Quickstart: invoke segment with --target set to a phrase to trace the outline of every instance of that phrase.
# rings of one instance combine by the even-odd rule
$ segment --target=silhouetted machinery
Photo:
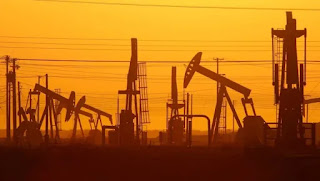
[[[193,114],[192,109],[192,96],[188,92],[183,100],[178,100],[178,93],[176,73],[177,73],[176,67],[172,67],[171,86],[171,99],[169,99],[166,105],[166,114],[167,114],[166,118],[167,128],[165,132],[159,132],[159,137],[160,145],[171,145],[180,146],[184,145],[190,147],[192,146],[192,126],[193,118],[204,118],[208,123],[208,134],[210,129],[210,119],[205,115]],[[208,146],[210,143],[208,138]]]
[[[126,105],[125,109],[121,110],[120,117],[120,122],[119,129],[115,130],[115,132],[109,132],[109,139],[114,139],[109,141],[114,143],[118,143],[118,142],[122,145],[131,145],[140,143],[140,136],[139,138],[140,132],[139,127],[138,104],[137,95],[141,93],[137,89],[137,68],[138,64],[137,49],[137,39],[133,38],[131,40],[131,46],[132,54],[130,64],[129,71],[127,75],[127,90],[121,90],[117,93],[126,95]],[[134,100],[134,108],[135,112],[133,113],[132,105]],[[118,140],[113,140],[115,139],[120,139]],[[135,124],[134,122],[135,119]],[[135,133],[136,130],[136,135]]]
[[[246,145],[255,145],[263,143],[263,136],[264,122],[265,122],[261,116],[257,116],[254,107],[252,99],[249,97],[251,90],[239,84],[208,69],[204,67],[200,66],[202,52],[198,52],[194,57],[189,64],[187,68],[185,73],[184,84],[184,88],[187,88],[195,72],[197,72],[211,79],[220,83],[221,85],[218,92],[218,96],[216,106],[209,137],[212,143],[215,143],[218,135],[219,122],[221,113],[222,101],[223,97],[225,96],[232,111],[236,121],[239,127],[237,138],[238,141],[243,141],[244,139]],[[243,127],[235,109],[233,105],[230,97],[226,88],[228,87],[244,95],[244,98],[242,98],[242,104],[243,104],[246,116],[244,119],[244,127]],[[250,104],[252,108],[253,115],[249,115],[245,104]]]
[[[185,122],[185,120],[182,120],[181,117],[178,117],[180,108],[181,110],[182,108],[185,115],[185,102],[183,99],[182,101],[178,100],[178,92],[176,76],[176,67],[172,67],[171,86],[171,98],[167,104],[167,140],[168,144],[182,145],[184,142]],[[159,136],[161,137],[165,137],[165,134],[161,132]]]
[[[36,121],[34,113],[36,112],[32,107],[28,107],[27,114],[30,114],[30,120],[27,118],[26,113],[23,108],[19,108],[19,115],[22,115],[24,121],[20,125],[17,130],[17,138],[18,144],[38,145],[42,143],[42,135],[40,130],[45,118],[48,119],[48,123],[45,124],[45,131],[49,138],[49,128],[50,130],[50,138],[55,140],[55,142],[59,142],[60,138],[58,125],[57,116],[61,113],[62,109],[66,109],[65,121],[69,121],[73,113],[74,115],[74,125],[72,137],[74,140],[76,136],[77,124],[79,124],[84,137],[84,135],[80,119],[80,114],[89,118],[90,125],[93,122],[95,130],[94,128],[89,132],[89,136],[96,138],[89,138],[92,140],[99,138],[99,141],[95,141],[101,143],[101,131],[99,135],[97,129],[99,121],[102,127],[101,115],[108,118],[112,125],[112,116],[105,112],[91,106],[85,103],[85,99],[84,95],[75,106],[75,92],[72,91],[68,99],[38,84],[36,84],[33,92],[42,93],[46,95],[47,99],[45,108],[41,117],[38,121],[37,119]],[[80,109],[82,108],[88,110],[97,114],[97,118],[95,122],[92,115],[92,114]],[[59,104],[58,106],[54,106],[54,100],[58,100]]]
[[[299,146],[306,145],[306,141],[311,140],[311,144],[314,145],[314,134],[315,129],[313,124],[303,123],[304,101],[304,87],[306,84],[306,39],[307,33],[306,29],[302,30],[296,30],[296,19],[293,19],[292,12],[287,12],[287,23],[284,30],[276,30],[272,29],[273,55],[273,81],[275,97],[275,103],[278,108],[278,114],[276,126],[276,134],[275,143],[279,146],[291,148]],[[297,38],[301,37],[304,36],[304,62],[299,64],[300,69],[298,69],[297,42]],[[267,134],[266,137],[268,138],[271,136]],[[272,123],[267,125],[272,126]],[[309,134],[306,133],[307,130]]]

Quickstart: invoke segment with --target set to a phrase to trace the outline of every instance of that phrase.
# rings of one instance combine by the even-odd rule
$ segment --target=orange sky
[[[129,49],[131,36],[138,38],[139,60],[157,60],[161,61],[170,60],[189,61],[199,51],[203,51],[203,60],[210,60],[214,57],[221,57],[227,60],[271,60],[271,37],[271,28],[284,28],[285,22],[285,11],[262,11],[170,8],[119,6],[41,2],[29,0],[11,0],[9,1],[0,1],[1,13],[1,21],[0,36],[47,37],[59,37],[99,39],[128,39],[125,41],[34,39],[8,38],[0,37],[0,55],[8,55],[19,58],[79,59],[102,60],[130,60],[130,51],[113,51],[101,49]],[[24,61],[18,63],[22,66],[18,73],[23,86],[23,103],[24,105],[28,89],[32,88],[37,78],[25,78],[47,73],[52,76],[50,80],[50,89],[59,88],[67,95],[72,90],[78,92],[78,96],[87,94],[87,103],[102,109],[114,115],[116,111],[117,90],[126,88],[125,80],[129,65],[128,63],[53,63],[45,62],[39,67],[40,62],[30,62]],[[275,121],[275,110],[273,104],[273,88],[271,84],[271,61],[270,64],[258,64],[252,65],[228,63],[221,64],[220,71],[229,78],[251,89],[257,112],[263,116],[267,122]],[[177,66],[178,76],[178,90],[182,91],[183,76],[185,71],[185,64],[148,64],[148,83],[150,102],[150,114],[152,123],[148,125],[148,129],[165,129],[165,107],[166,99],[170,93],[170,82],[171,66]],[[287,1],[219,0],[215,1],[203,0],[183,2],[165,0],[161,1],[150,0],[144,1],[120,1],[134,3],[194,5],[253,7],[306,8],[315,8],[320,7],[320,2],[313,2],[294,0]],[[187,90],[194,94],[194,113],[207,115],[212,118],[215,104],[216,90],[216,83],[200,75],[196,74]],[[320,18],[320,12],[314,11],[294,11],[293,15],[297,20],[298,29],[308,28],[308,41],[319,41],[320,24],[316,21]],[[305,93],[314,97],[319,97],[318,74],[317,70],[320,64],[309,64],[308,69],[308,80]],[[308,60],[319,60],[320,42],[309,42]],[[231,97],[236,101],[236,108],[241,118],[245,114],[240,103],[241,95],[230,90]],[[0,128],[4,128],[4,94],[0,94],[0,101]],[[144,41],[142,40],[215,40],[224,42],[189,42]],[[310,120],[317,121],[317,105],[311,105]],[[194,129],[207,129],[204,121],[200,120],[194,123]],[[5,48],[6,47],[70,48],[68,50],[54,49]],[[4,76],[0,76],[0,90],[4,89],[5,81]],[[216,70],[215,64],[203,63],[208,68]],[[30,44],[30,42],[37,43],[62,43],[68,45],[44,44]],[[63,123],[63,128],[67,129],[71,128],[71,123]],[[270,41],[266,42],[225,42],[230,41]],[[229,116],[228,128],[232,128],[231,116]],[[4,75],[5,66],[1,65],[0,72]],[[73,79],[77,76],[92,77],[81,79]],[[69,50],[71,49],[99,49],[101,50]],[[84,120],[84,124],[87,129],[89,125]],[[249,50],[267,50],[265,51],[247,51]]]

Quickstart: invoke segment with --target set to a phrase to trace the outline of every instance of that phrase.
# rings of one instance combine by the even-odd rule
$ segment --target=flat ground
[[[157,146],[124,148],[104,147],[98,147],[83,145],[53,146],[48,148],[26,149],[16,148],[0,147],[0,180],[60,181],[83,180],[89,181],[102,180],[212,180],[261,181],[266,180],[270,181],[277,180],[320,180],[320,152],[314,150],[308,153],[285,153],[271,149],[264,148],[254,149],[244,149],[225,146],[217,148],[195,147],[191,148],[175,147],[161,147]]]

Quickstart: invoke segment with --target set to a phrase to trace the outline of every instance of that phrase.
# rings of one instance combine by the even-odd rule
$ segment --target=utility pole
[[[37,107],[37,121],[40,122],[40,94],[38,94]],[[38,83],[40,86],[40,82],[41,76],[38,76]]]
[[[213,58],[213,60],[216,60],[216,64],[217,72],[216,72],[219,76],[219,62],[220,60],[224,60],[224,58]],[[219,84],[221,83],[217,82],[217,94],[218,96],[219,88]]]
[[[6,126],[7,142],[11,141],[11,114],[13,118],[12,124],[13,136],[14,139],[15,137],[15,133],[17,126],[17,122],[16,97],[16,69],[20,68],[16,64],[16,59],[12,59],[8,56],[5,57],[6,65]],[[11,66],[12,70],[8,70]],[[9,64],[12,63],[12,66]],[[12,100],[11,98],[12,95]],[[12,107],[12,112],[11,110]]]
[[[32,91],[30,88],[29,93],[29,107],[31,111],[32,108]],[[32,120],[33,118],[32,119],[32,114],[29,114],[29,119]]]
[[[8,76],[9,78],[9,61],[10,57],[8,56],[5,57],[6,65],[6,133],[7,141],[10,141],[11,137],[10,128],[11,130],[10,121],[11,123],[10,118],[10,95],[9,97],[10,91]]]
[[[48,127],[49,125],[49,114],[48,116],[49,109],[48,111],[49,103],[49,97],[50,96],[46,95],[46,104],[45,111],[46,117],[45,132],[45,144],[48,145],[49,141]],[[48,74],[45,75],[46,79],[46,88],[48,91]]]
[[[18,109],[22,108],[21,107],[21,90],[20,83],[18,80],[18,106],[19,108]],[[19,114],[19,126],[21,123],[21,114]]]
[[[235,118],[234,114],[233,117],[233,134],[235,130],[234,124],[235,125],[234,123],[235,119]],[[233,107],[235,106],[235,100],[232,101]]]
[[[13,73],[12,78],[13,76],[12,85],[13,90],[12,94],[13,92],[12,98],[13,96],[12,102],[13,100],[13,107],[12,109],[13,111],[12,115],[13,113],[13,137],[15,140],[15,133],[17,126],[17,114],[16,107],[17,109],[16,102],[16,67],[17,69],[16,64],[16,59],[14,59],[16,58],[12,59],[13,63]]]

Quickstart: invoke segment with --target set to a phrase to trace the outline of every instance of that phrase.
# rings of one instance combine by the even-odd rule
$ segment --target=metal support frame
[[[306,84],[306,52],[304,54],[304,63],[297,65],[299,64],[297,56],[297,38],[304,36],[305,47],[303,48],[306,50],[306,39],[307,33],[306,29],[302,30],[297,30],[296,23],[296,19],[293,19],[292,12],[287,12],[287,23],[284,30],[271,30],[273,49],[272,53],[273,61],[272,65],[273,67],[273,83],[275,91],[275,103],[279,109],[278,114],[277,121],[280,125],[277,130],[277,144],[279,145],[293,148],[299,145],[304,145],[304,132],[302,124],[303,123],[304,105],[304,87]],[[276,63],[275,58],[274,41],[276,40],[278,44],[283,44],[282,61],[279,57]],[[279,72],[281,72],[281,79],[279,82]],[[278,70],[280,66],[282,70]],[[278,41],[280,38],[281,42]]]
[[[182,120],[176,119],[172,119],[170,118],[177,116],[175,115],[179,115],[179,110],[182,109],[189,114],[189,94],[187,94],[187,105],[186,105],[184,100],[183,99],[183,103],[179,103],[178,96],[178,92],[176,76],[177,72],[176,67],[172,67],[171,84],[171,99],[169,99],[166,105],[167,116],[166,119],[168,138],[168,143],[171,144],[174,142],[173,138],[174,140],[173,134],[178,133],[180,134],[176,134],[181,136],[176,136],[175,138],[178,143],[175,142],[175,144],[181,144],[183,139],[183,129],[186,128],[186,132],[188,133],[188,121],[186,124],[185,119],[182,124]],[[186,133],[187,143],[189,137]]]
[[[118,94],[125,94],[126,96],[126,105],[125,109],[121,111],[120,116],[120,144],[127,145],[136,144],[140,144],[140,134],[138,106],[138,100],[137,96],[141,92],[137,90],[137,86],[136,84],[138,77],[137,70],[138,72],[138,52],[137,39],[132,37],[131,42],[131,58],[129,70],[127,76],[127,89],[118,91]],[[135,113],[133,113],[133,111],[132,106],[134,100],[134,105]],[[134,120],[135,118],[135,122],[134,124]],[[134,130],[135,128],[135,132],[134,134]]]
[[[172,119],[169,120],[172,120],[179,117],[194,118],[205,118],[207,120],[208,124],[207,123],[208,127],[208,146],[212,145],[211,144],[211,140],[210,142],[211,138],[210,133],[211,132],[210,129],[210,118],[208,116],[204,115],[176,115],[170,118]],[[191,129],[189,134],[190,134],[191,137],[192,135],[192,121],[189,122],[191,122],[189,126],[191,126]],[[187,146],[191,146],[191,138],[190,141],[188,143],[189,145]]]
[[[104,130],[109,129],[116,130],[119,128],[116,126],[102,126],[102,145],[105,145],[105,133],[106,131]]]

